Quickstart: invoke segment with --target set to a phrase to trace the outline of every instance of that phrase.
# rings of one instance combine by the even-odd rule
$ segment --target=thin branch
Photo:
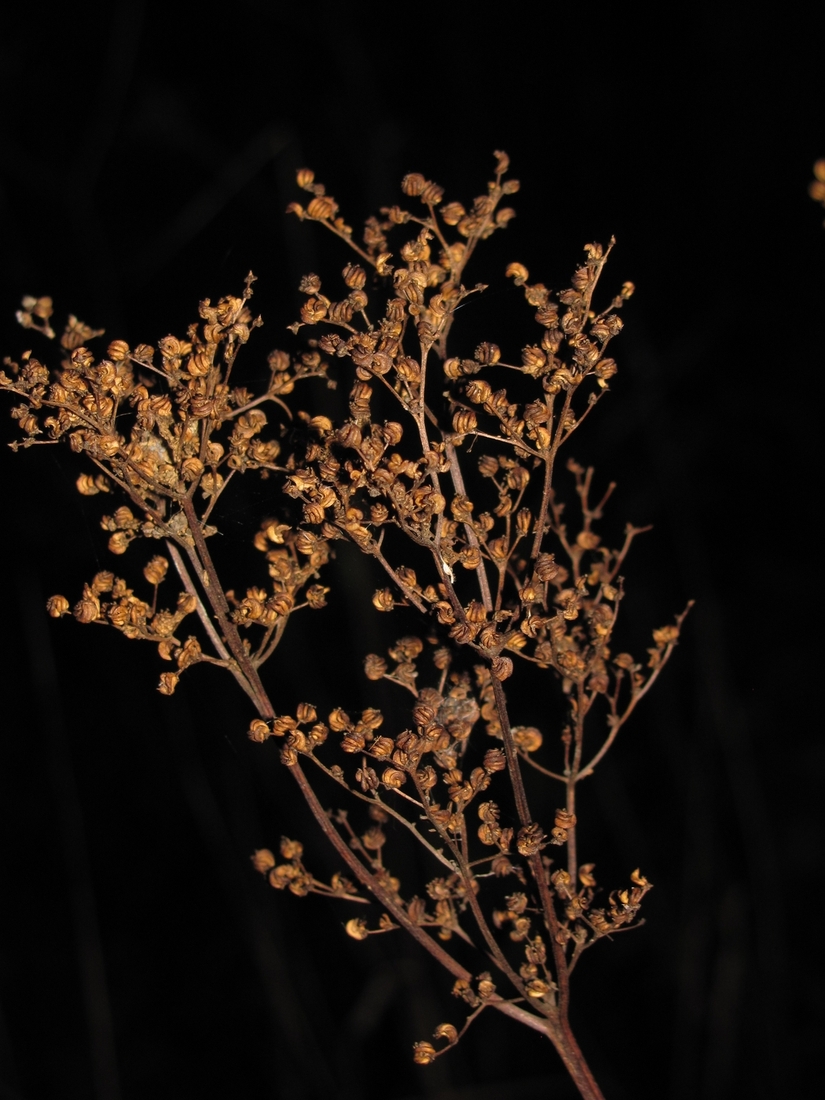
[[[230,654],[223,644],[203,603],[179,552],[171,540],[167,538],[166,545],[168,551],[186,591],[190,595],[196,600],[196,608],[199,619],[220,657],[225,661],[230,661]]]
[[[619,717],[614,717],[611,723],[611,729],[608,737],[600,749],[584,768],[579,771],[576,777],[576,782],[590,775],[612,745],[619,731],[638,704],[651,688],[669,660],[678,641],[678,638],[668,644],[657,666],[651,673],[644,685],[634,693],[624,713]],[[682,623],[696,601],[690,600],[685,609],[676,619],[677,626],[681,627]]]

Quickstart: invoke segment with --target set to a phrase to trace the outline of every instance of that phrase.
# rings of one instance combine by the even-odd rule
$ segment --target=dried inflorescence
[[[686,612],[655,632],[645,661],[613,647],[624,589],[620,570],[639,528],[627,526],[621,546],[605,544],[599,525],[614,485],[595,495],[593,470],[568,459],[563,473],[577,506],[566,512],[557,485],[559,452],[606,392],[618,365],[609,353],[633,285],[625,282],[601,309],[594,300],[611,248],[589,243],[568,287],[554,294],[517,262],[506,269],[533,314],[535,337],[514,356],[487,339],[464,357],[447,348],[457,309],[485,286],[465,287],[464,271],[480,242],[507,225],[515,213],[501,202],[519,189],[499,152],[493,181],[469,206],[443,200],[443,188],[416,173],[401,181],[406,202],[368,220],[361,245],[338,213],[338,205],[307,169],[297,179],[311,199],[289,211],[332,232],[354,252],[331,296],[314,273],[300,281],[304,302],[292,332],[311,332],[307,351],[270,354],[268,384],[259,394],[234,383],[235,360],[259,321],[249,313],[252,277],[241,296],[200,303],[201,324],[152,348],[114,341],[100,360],[86,346],[97,335],[72,317],[62,338],[63,364],[53,373],[28,353],[0,376],[0,384],[21,400],[14,410],[26,446],[63,439],[92,462],[77,488],[88,495],[121,491],[130,501],[102,519],[112,553],[123,555],[137,538],[164,539],[170,558],[154,553],[143,572],[152,602],[140,598],[110,572],[96,575],[73,610],[81,622],[109,623],[131,638],[151,639],[178,670],[163,675],[160,691],[171,692],[187,665],[206,660],[230,670],[256,706],[248,737],[280,743],[280,756],[348,872],[325,884],[306,871],[299,842],[282,839],[280,863],[264,848],[252,860],[275,888],[379,904],[378,918],[350,918],[345,929],[355,940],[403,928],[447,968],[470,1012],[462,1031],[488,1006],[548,1035],[585,1098],[601,1095],[568,1026],[569,976],[585,948],[634,924],[650,884],[639,870],[606,896],[598,890],[593,863],[578,861],[576,795],[671,657]],[[381,711],[333,709],[323,721],[311,703],[278,714],[258,674],[295,610],[325,606],[324,568],[339,539],[374,559],[382,578],[371,602],[379,613],[408,607],[423,626],[363,662],[368,681],[389,680],[410,699],[407,728],[388,728]],[[277,479],[284,496],[277,516],[263,518],[253,542],[267,563],[242,596],[227,590],[208,553],[215,507],[236,475],[250,471]],[[564,716],[554,731],[517,723],[510,688],[528,665],[558,685]],[[346,387],[349,411],[340,424],[290,405],[295,383],[333,372]],[[416,894],[393,873],[387,823],[426,852],[434,875]],[[532,815],[522,766],[556,784],[553,810]],[[413,1053],[425,1065],[459,1041],[459,1030],[446,1022]],[[20,322],[52,339],[50,299],[25,299]],[[332,781],[355,810],[324,811],[312,786],[315,772]],[[184,583],[174,611],[157,610],[158,591],[171,567]],[[476,975],[446,947],[456,937],[480,949]],[[181,621],[197,612],[200,635],[178,636]],[[69,612],[69,600],[53,596],[48,609],[56,617]]]

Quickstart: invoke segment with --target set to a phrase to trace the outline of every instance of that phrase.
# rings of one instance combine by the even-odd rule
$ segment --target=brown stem
[[[572,886],[574,890],[577,879],[577,850],[576,829],[575,825],[568,829],[567,844],[568,866],[568,872],[571,878]],[[576,794],[576,779],[572,776],[567,779],[566,804],[567,813],[575,816]]]
[[[552,1042],[580,1093],[583,1100],[604,1100],[603,1095],[590,1070],[576,1041],[566,1015],[559,1022],[559,1027],[548,1033]]]
[[[532,823],[525,790],[520,770],[519,759],[508,717],[506,698],[502,683],[491,673],[491,679],[493,686],[498,716],[507,760],[508,772],[513,789],[517,812],[521,825],[525,827]]]
[[[466,490],[460,465],[454,445],[447,441],[446,446],[446,454],[450,464],[450,473],[455,491],[458,495],[467,497]],[[491,592],[485,566],[482,559],[476,571],[483,603],[486,611],[491,612],[493,608]],[[464,528],[469,544],[475,548],[479,548],[479,541],[475,531],[470,523],[465,523]]]
[[[275,714],[251,657],[244,646],[236,625],[231,621],[230,611],[222,586],[207,546],[194,505],[190,499],[182,505],[195,546],[188,551],[193,564],[202,570],[200,577],[206,595],[237,666],[249,686],[249,693],[256,702],[261,718],[275,717]]]

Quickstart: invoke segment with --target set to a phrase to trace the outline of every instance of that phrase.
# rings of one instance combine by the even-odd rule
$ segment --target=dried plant
[[[305,300],[293,329],[313,333],[302,353],[271,352],[266,386],[255,393],[238,383],[237,357],[260,321],[251,315],[252,275],[240,296],[200,303],[200,323],[151,347],[114,340],[100,359],[87,346],[100,335],[72,316],[60,340],[64,360],[54,371],[28,353],[0,374],[1,386],[19,400],[12,412],[23,434],[22,447],[65,440],[90,463],[76,485],[82,494],[121,498],[101,522],[115,556],[143,538],[151,548],[137,591],[113,571],[97,572],[73,607],[62,595],[48,600],[48,611],[153,643],[168,666],[158,690],[171,695],[186,667],[205,661],[232,674],[256,709],[248,734],[254,742],[280,741],[280,756],[340,861],[342,871],[323,883],[304,865],[302,843],[282,838],[279,857],[263,848],[252,859],[274,888],[379,906],[378,919],[349,918],[345,930],[356,939],[402,929],[445,967],[467,1018],[461,1026],[443,1023],[413,1050],[416,1063],[429,1064],[456,1043],[480,1012],[493,1008],[549,1038],[585,1098],[601,1096],[569,1025],[570,976],[585,949],[634,925],[650,883],[638,869],[606,895],[597,888],[593,862],[580,862],[577,840],[577,786],[592,774],[672,655],[686,611],[654,633],[645,660],[612,649],[623,594],[622,565],[640,528],[628,526],[618,548],[604,546],[598,528],[614,485],[596,493],[593,470],[566,461],[576,506],[569,515],[556,490],[559,453],[606,392],[617,365],[607,352],[623,327],[619,314],[634,289],[628,282],[601,307],[595,297],[612,245],[589,244],[568,288],[554,295],[516,262],[506,270],[534,314],[537,335],[512,363],[494,342],[481,342],[469,358],[449,353],[458,307],[486,287],[464,285],[465,270],[480,243],[507,225],[514,212],[501,202],[519,189],[503,153],[496,153],[495,177],[468,210],[420,174],[407,175],[401,189],[413,208],[395,206],[368,220],[361,245],[312,171],[297,174],[308,201],[289,212],[336,235],[351,254],[334,299],[314,273],[300,281]],[[421,629],[363,662],[369,680],[389,680],[410,697],[407,728],[386,729],[381,711],[333,709],[324,721],[310,702],[281,714],[260,677],[294,613],[326,606],[325,569],[336,541],[345,539],[374,560],[384,579],[371,600],[378,613],[413,608]],[[284,494],[275,516],[262,517],[254,542],[264,561],[242,598],[227,590],[209,550],[232,481],[252,471],[276,481]],[[556,685],[565,716],[549,745],[545,731],[518,723],[519,675],[528,664],[545,674],[548,698]],[[308,379],[336,377],[348,388],[349,414],[338,425],[295,404]],[[412,837],[433,868],[423,896],[411,894],[393,873],[392,837]],[[18,316],[22,325],[54,340],[51,300],[26,298]],[[316,777],[335,783],[347,807],[328,814],[318,797]],[[548,784],[538,813],[529,802],[525,768]],[[183,589],[169,602],[159,596],[171,563]],[[334,657],[335,638],[316,634]]]

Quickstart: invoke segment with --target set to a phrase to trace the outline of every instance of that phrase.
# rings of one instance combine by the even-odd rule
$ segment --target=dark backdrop
[[[52,294],[57,306],[136,344],[186,327],[200,298],[236,292],[250,267],[259,277],[255,305],[267,321],[249,356],[288,344],[300,273],[346,262],[315,228],[284,217],[297,166],[312,165],[356,226],[378,205],[394,203],[403,174],[420,170],[466,202],[485,187],[493,149],[506,148],[522,185],[515,222],[492,243],[483,279],[499,285],[504,263],[518,258],[550,286],[563,286],[586,240],[619,239],[606,279],[635,281],[613,392],[575,442],[574,453],[618,481],[613,518],[655,525],[629,563],[625,642],[638,648],[692,596],[698,602],[673,663],[593,782],[589,811],[600,878],[619,882],[639,863],[654,883],[644,929],[585,955],[574,986],[578,1035],[608,1096],[719,1100],[811,1095],[824,991],[820,959],[822,724],[819,703],[821,608],[817,532],[825,250],[822,211],[806,195],[814,159],[825,155],[821,28],[795,12],[697,4],[648,14],[622,7],[606,18],[584,7],[384,7],[378,15],[356,5],[172,5],[123,0],[96,10],[69,4],[56,16],[22,7],[8,14],[0,47],[0,193],[2,350],[15,355],[33,343],[12,321],[22,294]],[[73,491],[78,469],[61,447],[0,456],[3,489],[0,990],[0,1097],[6,1100],[214,1097],[365,1100],[415,1098],[569,1097],[572,1091],[547,1044],[505,1021],[481,1019],[456,1051],[427,1070],[412,1066],[409,1047],[442,1020],[462,1020],[447,979],[399,935],[352,942],[334,905],[274,893],[249,868],[248,853],[287,834],[304,838],[319,872],[333,869],[275,756],[245,740],[249,709],[233,685],[194,668],[171,701],[156,694],[157,655],[115,635],[44,617],[43,600],[54,591],[76,598],[83,579],[109,565],[97,502]],[[301,699],[357,707],[371,701],[357,659],[381,637],[359,598],[374,586],[366,567],[345,554],[335,563],[328,628],[340,638],[340,658],[317,675],[314,636],[296,622],[268,676],[285,710]],[[246,489],[229,521],[237,531],[268,502],[263,488]],[[493,296],[455,331],[472,347],[497,305]]]

